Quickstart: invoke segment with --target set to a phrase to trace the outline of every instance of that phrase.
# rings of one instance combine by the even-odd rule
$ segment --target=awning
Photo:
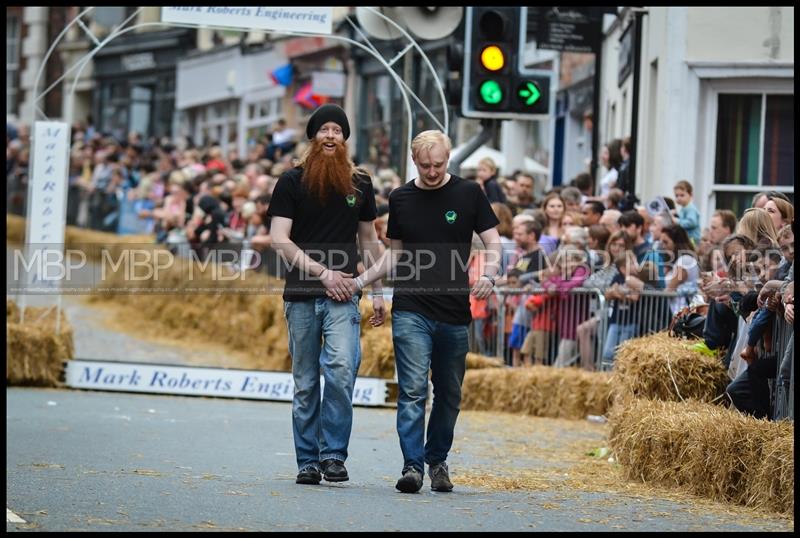
[[[461,170],[472,170],[477,169],[478,164],[481,159],[488,157],[492,159],[500,170],[502,175],[513,171],[506,169],[506,156],[501,152],[485,145],[481,146],[459,165]],[[545,166],[531,158],[525,156],[523,163],[522,170],[529,173],[545,175],[549,175],[549,169]],[[450,155],[457,154],[464,145],[453,148]]]

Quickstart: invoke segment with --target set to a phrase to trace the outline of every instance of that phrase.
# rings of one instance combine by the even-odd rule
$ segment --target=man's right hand
[[[326,268],[325,271],[320,275],[320,279],[323,285],[326,289],[326,294],[331,298],[337,301],[343,302],[349,300],[353,295],[352,287],[348,285],[346,279],[352,278],[352,274],[339,271],[334,271]]]

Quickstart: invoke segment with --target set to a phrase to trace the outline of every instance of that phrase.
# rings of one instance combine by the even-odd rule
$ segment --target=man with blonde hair
[[[403,493],[416,493],[422,488],[424,464],[428,464],[432,490],[441,492],[452,491],[446,459],[452,445],[455,425],[459,413],[468,341],[468,327],[471,321],[469,293],[482,300],[489,296],[499,271],[502,248],[496,227],[498,221],[485,194],[477,184],[447,172],[451,146],[449,138],[440,131],[428,130],[417,135],[411,143],[412,157],[418,172],[418,177],[392,192],[389,201],[389,218],[387,236],[392,244],[380,262],[352,281],[356,290],[394,269],[394,291],[392,311],[392,329],[398,379],[397,429],[404,460],[402,475],[395,487]],[[470,291],[467,269],[473,233],[477,233],[489,251],[484,272]],[[433,384],[434,394],[426,441],[425,418],[429,370]]]

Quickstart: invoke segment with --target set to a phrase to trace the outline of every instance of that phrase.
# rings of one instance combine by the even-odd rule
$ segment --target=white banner
[[[333,27],[333,7],[250,7],[183,6],[181,7],[162,7],[162,22],[182,23],[203,26],[219,26],[245,29],[250,30],[265,30],[303,32],[319,34],[331,34]]]
[[[75,359],[66,362],[66,384],[72,388],[181,395],[223,397],[285,401],[292,402],[294,391],[293,374],[286,372],[251,371],[216,368],[174,366]],[[353,405],[377,406],[386,404],[387,393],[386,379],[357,377],[353,397]],[[320,381],[324,388],[324,377]]]
[[[320,71],[316,71],[312,73],[312,93],[316,95],[320,95],[339,98],[344,97],[345,93],[346,79],[345,74],[340,72]]]
[[[29,256],[39,260],[49,260],[63,256],[63,248],[65,229],[65,218],[68,164],[70,129],[67,123],[36,121],[34,127],[33,150],[33,165],[29,188],[28,223],[26,240],[29,250]],[[58,271],[52,274],[42,269],[48,265],[38,263],[31,282],[40,284],[46,281],[54,282],[63,278],[62,272]]]

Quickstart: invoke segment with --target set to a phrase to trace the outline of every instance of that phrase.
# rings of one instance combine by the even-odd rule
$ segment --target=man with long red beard
[[[355,274],[358,260],[357,237],[366,263],[379,258],[380,248],[373,222],[376,217],[376,204],[370,176],[357,169],[348,156],[345,141],[350,135],[349,123],[343,109],[333,104],[326,104],[317,109],[308,121],[307,135],[311,143],[299,166],[282,174],[274,190],[269,209],[273,246],[288,264],[283,298],[295,388],[292,413],[293,432],[298,470],[296,482],[300,484],[318,484],[322,478],[333,483],[349,480],[345,464],[352,425],[352,395],[360,361],[360,294],[349,291],[344,279]],[[373,288],[374,317],[369,321],[375,326],[382,324],[385,310],[379,281]],[[320,402],[320,370],[324,378],[324,393]]]

